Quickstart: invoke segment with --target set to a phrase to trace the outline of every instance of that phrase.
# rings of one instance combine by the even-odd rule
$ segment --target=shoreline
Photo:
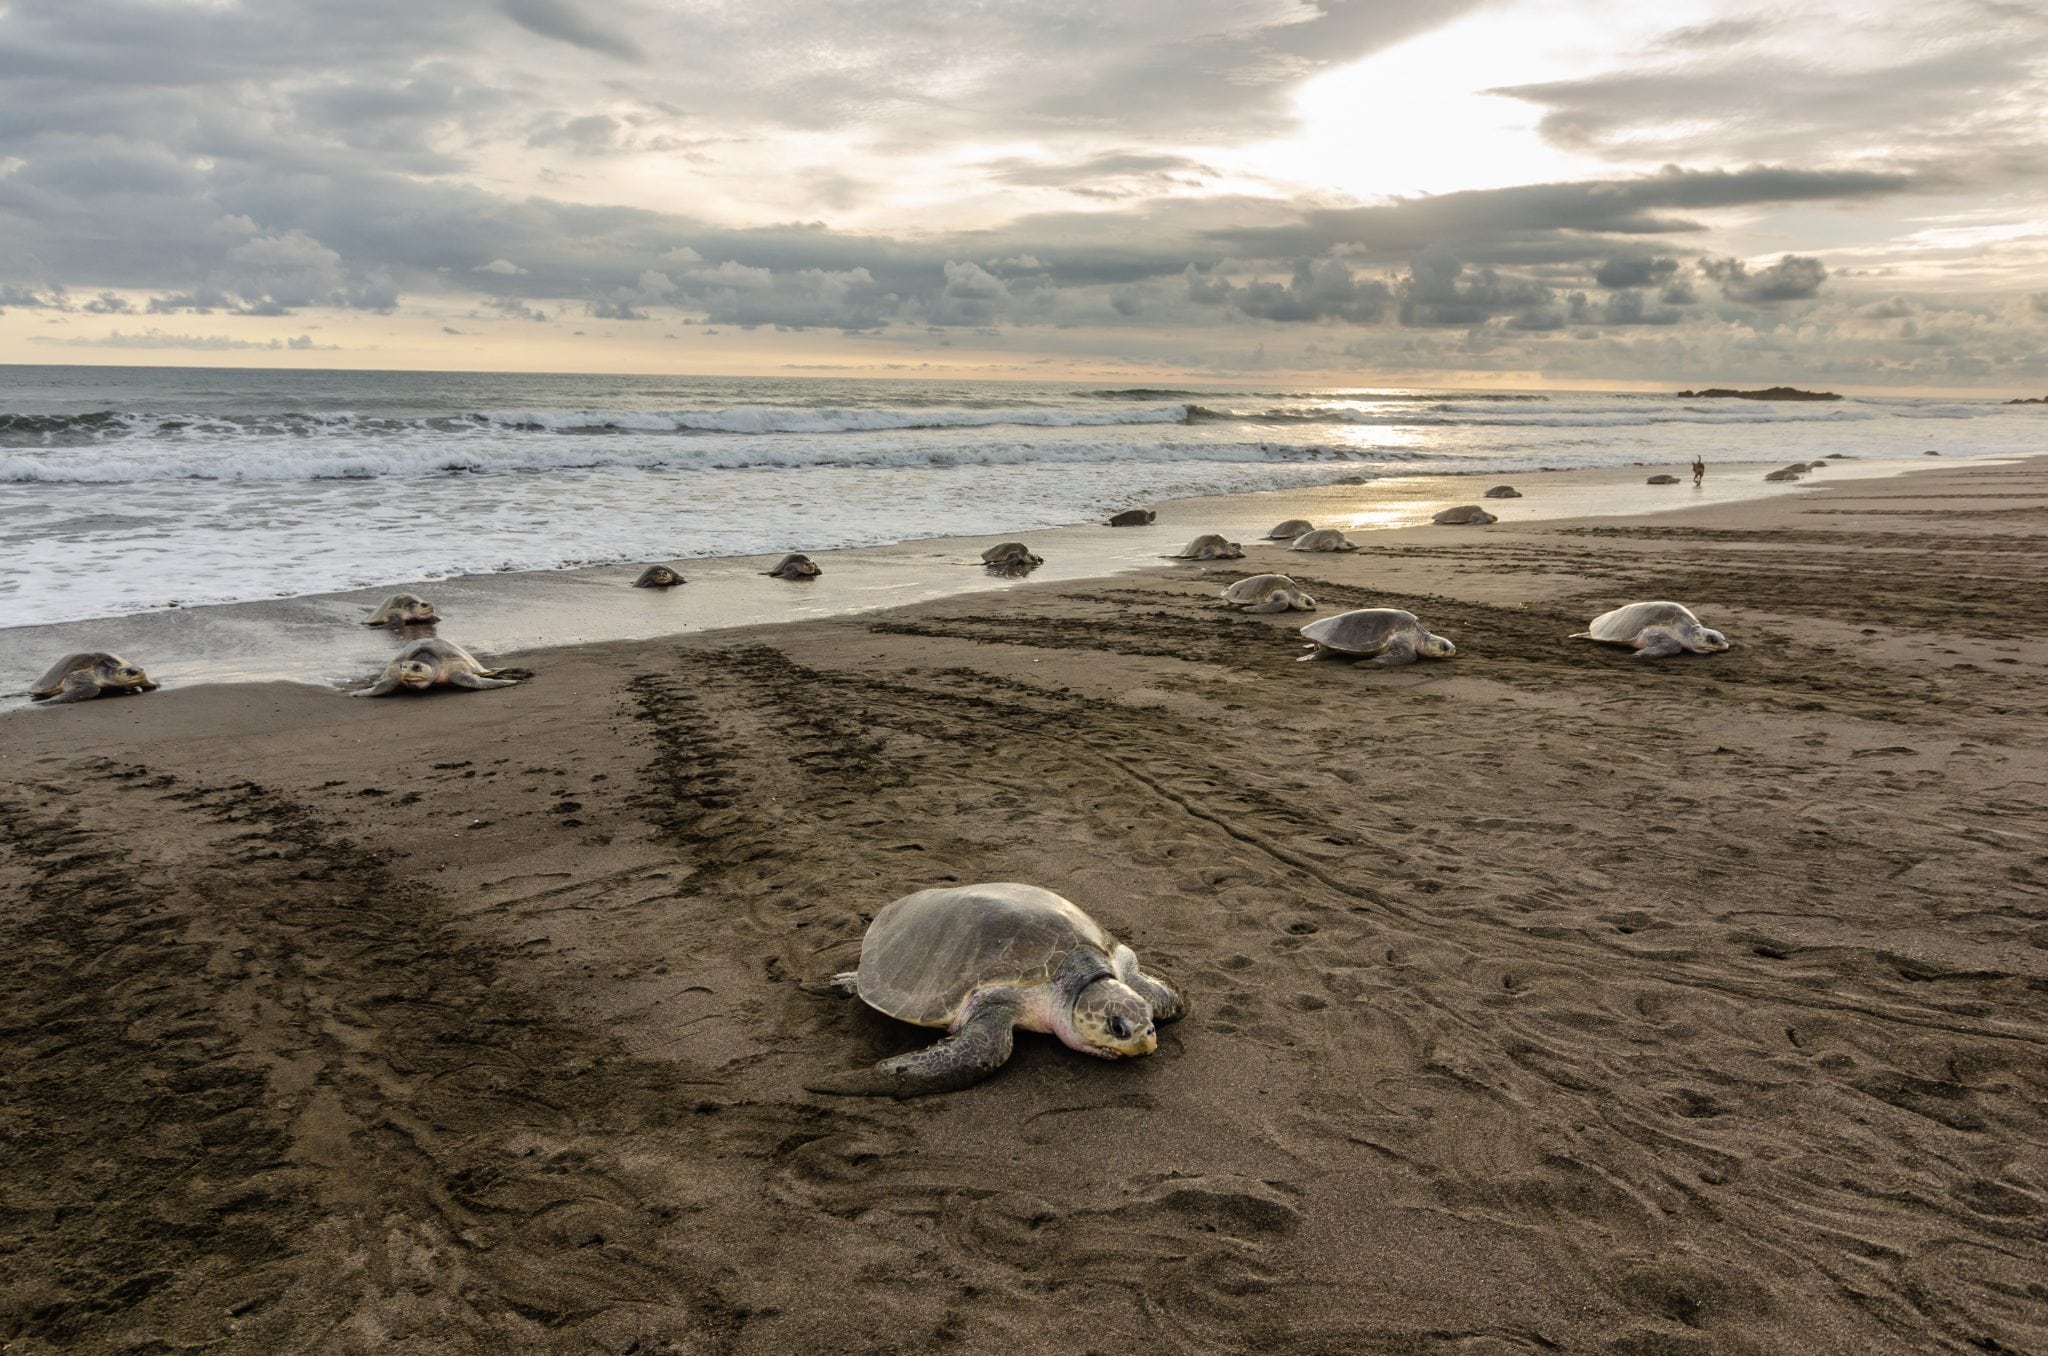
[[[1438,507],[1478,501],[1502,520],[1493,530],[1576,517],[1665,513],[1804,493],[1824,484],[1889,477],[1933,468],[1908,460],[1844,460],[1808,481],[1776,484],[1710,470],[1706,487],[1644,485],[1655,465],[1500,475],[1476,472],[1377,477],[1356,482],[1159,502],[1157,524],[1131,530],[1082,525],[1015,533],[1046,557],[1046,565],[1017,580],[993,576],[976,564],[979,551],[1004,536],[936,536],[880,546],[814,552],[826,573],[811,583],[793,584],[760,576],[774,555],[677,559],[690,582],[666,592],[626,588],[647,562],[550,571],[466,575],[256,601],[198,606],[0,629],[0,715],[28,706],[24,689],[61,653],[109,650],[140,664],[168,690],[200,683],[285,681],[337,688],[370,679],[407,636],[357,624],[382,598],[404,590],[435,600],[446,619],[434,633],[491,656],[853,615],[965,594],[1107,576],[1148,567],[1201,532],[1219,531],[1241,542],[1263,568],[1284,572],[1303,558],[1257,540],[1276,520],[1300,516],[1359,535],[1421,526]],[[1518,484],[1524,499],[1479,500],[1464,487],[1481,481]],[[1987,456],[1947,464],[1997,464]]]
[[[1802,1351],[2046,1350],[2048,994],[2048,636],[2048,458],[2034,456],[1660,514],[1384,532],[1297,570],[1324,607],[1401,606],[1458,643],[1456,658],[1404,667],[1298,662],[1302,616],[1237,616],[1214,593],[1264,557],[950,596],[913,609],[550,649],[518,687],[367,702],[292,683],[211,684],[0,719],[0,1024],[19,1044],[0,1076],[14,1283],[0,1288],[0,1335],[26,1352],[371,1350],[768,1353],[873,1349],[1692,1353]],[[985,1083],[912,1102],[816,1095],[806,1084],[931,1042],[830,989],[884,903],[934,883],[1043,883],[1080,905],[1191,1001],[1149,1058],[1104,1063],[1030,1033]],[[1727,653],[1652,662],[1566,638],[1606,605],[1675,595],[1735,642]]]

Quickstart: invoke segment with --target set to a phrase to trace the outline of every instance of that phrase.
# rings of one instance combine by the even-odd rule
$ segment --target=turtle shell
[[[1288,575],[1270,573],[1252,576],[1238,581],[1223,591],[1222,596],[1226,601],[1235,604],[1255,603],[1268,598],[1277,590],[1296,590],[1299,586]]]
[[[1359,549],[1338,529],[1320,529],[1305,533],[1293,540],[1288,549],[1300,551],[1330,551],[1342,552]]]
[[[1283,521],[1266,534],[1266,540],[1290,540],[1315,530],[1311,522],[1301,519]]]
[[[1017,882],[926,889],[895,900],[879,912],[865,933],[857,973],[858,995],[873,1008],[899,1020],[931,1027],[950,1027],[965,1000],[977,990],[1002,984],[1028,988],[1048,984],[1068,955],[1084,947],[1102,954],[1106,965],[1117,944],[1105,930],[1077,906],[1049,890]]]
[[[1477,505],[1461,505],[1440,511],[1433,516],[1432,522],[1442,525],[1491,524],[1498,521],[1496,517]]]
[[[1382,652],[1399,636],[1405,634],[1420,635],[1422,630],[1415,615],[1397,608],[1355,609],[1302,626],[1300,633],[1306,638],[1330,650],[1364,656],[1376,655]]]
[[[1682,604],[1666,601],[1649,601],[1629,604],[1602,614],[1590,623],[1587,634],[1594,640],[1607,643],[1632,645],[1643,630],[1649,627],[1676,624],[1700,625],[1697,616]]]
[[[1205,552],[1216,558],[1236,558],[1242,555],[1241,550],[1231,554],[1234,545],[1220,534],[1211,533],[1198,536],[1171,558],[1192,559],[1205,558]]]
[[[491,677],[496,671],[486,667],[463,647],[453,641],[440,638],[426,638],[411,642],[393,657],[392,664],[411,660],[431,662],[444,669],[457,666],[466,667],[481,676]]]

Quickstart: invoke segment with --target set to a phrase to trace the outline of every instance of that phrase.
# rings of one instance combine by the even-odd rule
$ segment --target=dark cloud
[[[1075,163],[1055,163],[1012,158],[988,163],[981,168],[999,182],[1022,186],[1055,187],[1099,197],[1136,197],[1174,189],[1195,187],[1218,174],[1214,168],[1190,158],[1171,154],[1123,151],[1103,154]]]
[[[1678,270],[1678,260],[1666,257],[1657,257],[1639,253],[1617,255],[1602,263],[1595,272],[1595,281],[1600,287],[1612,290],[1638,288],[1670,279]]]
[[[1672,167],[1652,176],[1546,184],[1399,199],[1385,206],[1307,211],[1295,225],[1222,229],[1208,233],[1214,244],[1269,255],[1319,254],[1339,245],[1360,245],[1377,257],[1404,258],[1433,245],[1446,245],[1470,261],[1501,264],[1595,260],[1632,247],[1617,238],[1670,235],[1703,231],[1703,223],[1674,212],[1798,202],[1856,202],[1901,192],[1914,184],[1908,174],[1873,171],[1831,171],[1759,166],[1737,171],[1692,171]]]
[[[19,284],[0,284],[0,307],[35,309],[68,310],[70,305],[66,291],[62,287],[42,288]]]
[[[1771,303],[1815,297],[1827,276],[1827,271],[1820,259],[1786,254],[1776,263],[1754,271],[1736,258],[1702,259],[1699,263],[1700,271],[1719,285],[1724,297],[1738,302]]]
[[[1381,319],[1394,295],[1390,286],[1376,279],[1358,279],[1347,264],[1336,258],[1296,260],[1288,282],[1256,281],[1237,286],[1225,279],[1207,277],[1191,267],[1186,273],[1188,299],[1205,305],[1227,305],[1252,318],[1283,322],[1338,321],[1367,324]]]
[[[1468,272],[1463,262],[1446,246],[1431,246],[1417,255],[1401,288],[1399,319],[1404,326],[1474,326],[1502,314],[1514,313],[1532,319],[1543,314],[1553,295],[1550,288],[1526,279],[1502,276],[1490,267]]]
[[[1653,306],[1642,291],[1630,289],[1616,292],[1596,303],[1583,292],[1573,292],[1568,299],[1572,323],[1606,326],[1675,325],[1684,320],[1684,313],[1672,306]]]
[[[601,25],[568,0],[499,0],[499,8],[516,23],[535,34],[603,55],[637,63],[647,61],[647,53],[630,35]]]
[[[1738,20],[1678,31],[1665,39],[1676,63],[1650,62],[1586,79],[1502,87],[1492,92],[1543,108],[1538,130],[1555,145],[1623,160],[1780,157],[1788,146],[1815,149],[1838,161],[1882,155],[1893,163],[1944,164],[1947,173],[1989,176],[2000,166],[2043,166],[2039,100],[2023,93],[2039,89],[2038,65],[2048,54],[2048,25],[1970,4],[1933,0],[1908,15],[1897,12],[1857,23],[1859,44],[1831,43],[1828,27],[1844,21],[1824,8],[1786,12],[1773,26],[1800,33],[1775,33],[1771,50],[1743,46],[1762,32],[1756,21]],[[1834,48],[1826,61],[1786,55],[1803,45]],[[1905,60],[1863,54],[1912,52]]]

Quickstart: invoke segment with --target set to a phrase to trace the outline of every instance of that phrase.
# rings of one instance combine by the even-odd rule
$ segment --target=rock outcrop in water
[[[2029,398],[2017,398],[2002,402],[2007,405],[2048,405],[2048,396]]]
[[[1783,386],[1748,391],[1725,388],[1711,388],[1678,392],[1677,397],[1682,399],[1701,398],[1732,398],[1771,401],[1831,401],[1843,399],[1838,393],[1814,392]]]

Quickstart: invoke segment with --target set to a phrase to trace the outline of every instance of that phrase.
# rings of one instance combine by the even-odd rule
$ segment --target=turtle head
[[[435,682],[436,668],[432,662],[420,659],[405,659],[396,662],[397,681],[403,686],[420,689],[431,687]]]
[[[1418,652],[1423,656],[1434,659],[1442,659],[1456,656],[1456,647],[1448,638],[1434,634],[1426,634],[1417,647]]]
[[[1696,623],[1677,628],[1679,641],[1688,649],[1698,653],[1715,653],[1730,649],[1730,644],[1724,634]]]
[[[1105,975],[1089,983],[1075,998],[1070,1018],[1074,1047],[1105,1058],[1135,1057],[1153,1053],[1157,1044],[1155,1018],[1151,1006],[1138,992],[1114,977]]]
[[[95,666],[94,678],[99,687],[116,689],[153,690],[157,685],[150,681],[142,668],[109,656]]]
[[[1313,597],[1299,590],[1293,590],[1290,595],[1291,606],[1298,610],[1315,610],[1317,605]]]
[[[430,624],[439,621],[438,614],[434,605],[423,600],[416,599],[402,605],[399,618],[403,624]]]

